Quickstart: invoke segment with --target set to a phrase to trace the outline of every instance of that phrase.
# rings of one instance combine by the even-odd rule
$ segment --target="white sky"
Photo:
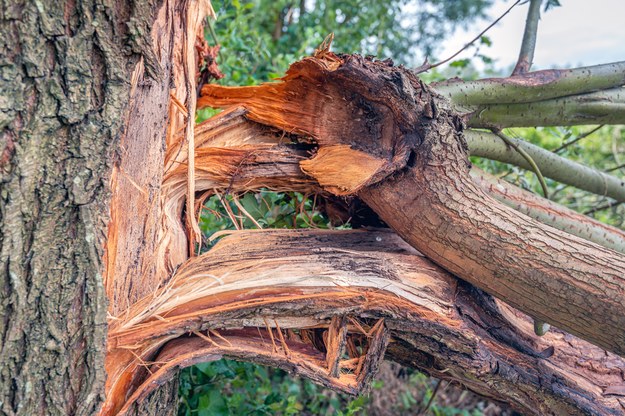
[[[533,69],[556,68],[591,65],[625,60],[625,0],[560,0],[561,7],[553,8],[545,13],[541,11]],[[493,46],[480,50],[486,55],[496,60],[496,68],[508,68],[516,62],[521,41],[529,3],[517,6],[486,34],[493,40]],[[468,31],[459,30],[447,40],[444,49],[436,55],[444,59],[458,50],[504,12],[515,1],[511,0],[496,0],[489,12],[490,19],[473,24]],[[470,56],[471,52],[462,53],[458,58]]]

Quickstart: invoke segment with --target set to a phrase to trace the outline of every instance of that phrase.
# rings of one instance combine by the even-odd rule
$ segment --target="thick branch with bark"
[[[296,191],[306,194],[320,194],[327,197],[317,183],[301,171],[298,164],[309,156],[309,150],[285,139],[283,131],[275,131],[245,118],[246,111],[241,108],[232,108],[196,126],[196,185],[195,192],[201,195],[207,192],[246,192],[264,188],[280,191]],[[625,232],[578,213],[539,196],[523,190],[472,166],[470,175],[479,186],[492,197],[541,223],[625,254]],[[186,170],[181,163],[178,168],[169,170],[166,175],[164,185],[169,196],[166,211],[172,228],[177,228],[184,203],[186,182]],[[468,140],[470,150],[480,152],[481,144]],[[518,163],[517,159],[499,158],[504,161]],[[351,216],[346,212],[339,215],[346,220]],[[551,159],[545,159],[544,164],[552,164]],[[543,165],[541,158],[535,156],[537,161]],[[513,152],[505,147],[506,154]],[[497,160],[496,155],[488,154]],[[523,146],[527,143],[518,142]]]
[[[448,109],[449,105],[406,71],[382,63],[351,56],[337,56],[325,53],[293,65],[281,83],[249,88],[204,87],[199,104],[216,106],[243,105],[250,111],[249,117],[265,124],[313,137],[320,146],[314,158],[301,163],[303,169],[327,189],[338,194],[357,194],[388,224],[412,245],[446,269],[506,301],[534,317],[555,325],[616,353],[625,354],[624,298],[625,290],[625,260],[614,251],[544,226],[488,197],[469,177],[469,166],[461,119]]]
[[[456,105],[462,107],[478,106],[492,104],[506,104],[529,103],[545,100],[584,94],[613,88],[625,85],[625,61],[572,69],[549,69],[515,75],[505,78],[488,78],[471,81],[464,81],[457,78],[431,84],[433,88],[439,93],[452,101]]]
[[[527,191],[521,189],[507,182],[477,168],[473,167],[470,172],[473,180],[492,197],[512,208],[544,224],[619,252],[625,255],[625,231],[608,225],[591,218]]]
[[[625,88],[618,87],[595,92],[527,103],[509,104],[490,104],[477,107],[468,117],[468,123],[469,127],[488,128],[494,126],[499,128],[510,127],[525,127],[563,125],[610,124],[625,124]]]
[[[105,354],[107,298],[103,284],[103,256],[109,216],[110,193],[109,184],[122,139],[130,114],[129,103],[153,88],[132,89],[127,69],[141,66],[137,73],[150,82],[159,76],[149,44],[149,28],[157,7],[154,1],[124,1],[114,2],[86,1],[33,2],[4,0],[0,14],[0,163],[0,330],[0,413],[8,415],[93,415],[104,400],[105,373],[103,363]],[[146,113],[135,106],[133,115],[139,119]]]

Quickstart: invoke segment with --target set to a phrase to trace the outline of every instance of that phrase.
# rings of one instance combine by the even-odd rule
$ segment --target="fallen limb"
[[[223,113],[198,125],[196,129],[198,148],[196,155],[196,193],[213,192],[238,193],[266,188],[278,191],[297,191],[306,194],[323,194],[323,190],[299,169],[299,162],[310,156],[308,151],[285,141],[282,132],[270,132],[263,126],[245,118],[246,111],[240,108]],[[625,254],[625,232],[562,206],[539,196],[523,190],[503,180],[497,178],[473,166],[470,173],[474,181],[492,197],[512,208],[542,223]],[[183,157],[175,169],[170,169],[164,181],[169,197],[166,211],[174,227],[182,227],[178,220],[184,204],[186,177]],[[481,143],[470,136],[469,147],[480,153]],[[514,153],[503,146],[505,154]],[[536,158],[549,165],[552,159],[543,160]],[[348,219],[350,214],[346,213],[342,217]],[[507,161],[517,161],[502,157]],[[493,135],[487,134],[487,140]],[[501,140],[496,145],[501,147]]]
[[[113,414],[115,409],[129,409],[182,367],[224,356],[277,366],[308,377],[327,386],[354,394],[366,388],[383,356],[420,369],[441,378],[456,381],[489,398],[507,403],[526,414],[619,414],[624,399],[616,393],[621,385],[622,359],[557,330],[541,338],[531,336],[531,321],[438,268],[388,230],[356,231],[236,231],[222,240],[209,252],[186,262],[165,287],[140,301],[111,324],[107,369],[112,386],[105,414]],[[340,372],[333,373],[326,357],[341,357],[338,362]]]
[[[469,177],[468,155],[460,116],[448,109],[449,105],[426,87],[407,71],[354,56],[337,56],[327,53],[320,57],[306,59],[291,66],[282,82],[254,87],[231,88],[206,85],[198,102],[200,106],[219,106],[242,105],[248,109],[250,118],[268,125],[315,138],[320,148],[314,158],[300,163],[303,169],[328,190],[337,194],[356,194],[407,241],[441,266],[536,318],[555,325],[616,353],[625,355],[625,260],[617,253],[595,244],[545,226],[488,197]]]
[[[299,168],[299,162],[308,156],[307,151],[288,144],[278,145],[282,133],[260,134],[255,128],[262,128],[254,122],[245,119],[243,112],[236,115],[239,130],[234,131],[215,127],[231,123],[230,115],[219,116],[197,126],[201,132],[211,131],[211,141],[204,140],[204,132],[196,141],[200,143],[196,155],[196,192],[201,193],[215,191],[237,193],[262,189],[272,189],[278,191],[297,191],[306,194],[323,192],[321,188]],[[492,197],[514,209],[544,224],[596,243],[625,254],[625,232],[562,206],[539,196],[523,190],[472,166],[471,176],[478,185]],[[179,221],[184,203],[186,180],[186,170],[182,159],[179,167],[168,172],[164,186],[168,189],[169,200],[166,211],[173,227],[181,228]],[[249,135],[241,136],[238,131],[248,131]],[[207,128],[207,123],[215,129]],[[346,212],[343,217],[350,218]]]

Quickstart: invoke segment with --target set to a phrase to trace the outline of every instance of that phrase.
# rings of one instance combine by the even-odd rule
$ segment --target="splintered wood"
[[[531,321],[508,312],[505,319],[496,305],[484,312],[484,295],[469,286],[458,286],[457,280],[428,261],[388,230],[364,231],[268,230],[234,232],[220,240],[212,250],[183,264],[168,284],[136,304],[111,324],[109,354],[110,362],[126,364],[111,367],[111,391],[133,392],[121,404],[125,410],[175,374],[177,369],[194,363],[227,357],[276,366],[338,390],[354,394],[366,389],[375,375],[380,360],[386,357],[420,368],[437,376],[451,378],[499,401],[514,391],[518,398],[515,406],[525,409],[537,404],[539,411],[550,409],[612,409],[619,405],[617,396],[604,396],[594,387],[601,383],[619,384],[621,359],[579,340],[555,331],[540,339],[531,336]],[[547,365],[558,385],[537,394],[533,383]],[[572,384],[582,386],[588,398],[571,398],[563,387]],[[580,365],[586,357],[593,357],[593,365],[602,368],[600,373]],[[554,345],[558,345],[551,357],[541,353]],[[491,384],[502,386],[502,395],[494,394]],[[501,371],[489,371],[496,365]]]
[[[165,382],[175,376],[179,369],[194,364],[226,357],[235,359],[252,361],[261,364],[274,366],[306,377],[329,388],[350,394],[360,394],[369,386],[380,362],[383,358],[388,340],[388,334],[380,324],[373,337],[365,342],[364,354],[353,359],[339,362],[338,358],[333,368],[328,368],[329,357],[340,357],[336,349],[327,349],[325,355],[316,349],[312,341],[297,337],[296,332],[290,339],[286,340],[281,330],[276,328],[277,336],[280,340],[281,349],[276,348],[274,328],[249,328],[223,331],[215,341],[208,335],[193,330],[193,336],[182,337],[165,344],[153,361],[141,363],[149,370],[149,376],[144,382],[145,387],[135,391],[120,411],[124,415],[134,402],[143,399]],[[354,371],[345,373],[340,370],[345,362],[354,360],[364,364]],[[342,341],[334,338],[341,335],[333,334],[328,336],[327,342],[335,344]],[[344,327],[342,342],[348,337],[347,328]],[[314,329],[314,333],[319,334],[320,329]],[[349,363],[344,367],[352,367]]]
[[[602,393],[619,391],[624,360],[556,329],[539,340],[532,336],[531,320],[439,268],[388,229],[340,231],[304,230],[268,230],[227,232],[209,252],[191,258],[189,216],[196,218],[206,197],[216,194],[235,194],[264,188],[324,195],[350,193],[377,182],[409,163],[409,148],[395,141],[400,135],[390,118],[399,116],[408,124],[414,115],[366,112],[367,97],[355,95],[333,104],[331,95],[321,87],[311,92],[305,84],[337,69],[343,61],[327,50],[321,60],[294,64],[287,75],[292,82],[240,89],[206,86],[198,104],[231,106],[222,113],[194,127],[193,141],[185,136],[188,119],[179,111],[175,113],[165,154],[158,242],[152,256],[161,276],[138,298],[127,299],[126,307],[111,310],[107,359],[107,397],[102,415],[124,414],[186,366],[226,357],[279,367],[334,389],[355,395],[367,389],[385,357],[460,383],[478,393],[505,402],[527,414],[601,414],[620,411],[622,396]],[[360,137],[370,141],[374,124],[383,126],[380,137],[385,147],[373,157],[342,142],[341,129],[354,122],[336,109],[349,104],[350,100],[363,107]],[[397,88],[410,88],[409,81],[400,77],[380,94],[392,96]],[[341,177],[341,160],[366,161],[362,169],[351,169]],[[318,144],[339,146],[337,161]],[[315,99],[297,101],[310,92]],[[551,375],[547,384],[540,381],[545,373]],[[189,103],[188,97],[177,97],[177,101]],[[189,205],[189,191],[197,202]],[[583,364],[591,357],[592,368]]]

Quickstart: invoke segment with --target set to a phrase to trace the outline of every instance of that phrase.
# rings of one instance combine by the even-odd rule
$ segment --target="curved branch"
[[[519,139],[510,138],[515,144],[529,154],[539,167],[543,175],[552,179],[598,195],[608,196],[619,201],[625,202],[625,181],[613,176],[562,157],[540,147]],[[532,166],[519,154],[500,140],[496,135],[486,132],[471,130],[467,130],[464,135],[468,144],[471,155],[491,159],[521,167],[532,171]]]

